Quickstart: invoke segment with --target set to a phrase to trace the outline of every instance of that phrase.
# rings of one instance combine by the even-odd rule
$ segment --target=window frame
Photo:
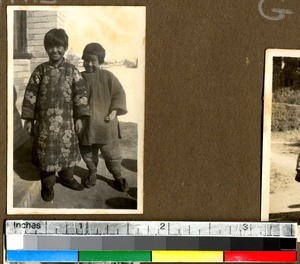
[[[14,13],[14,25],[13,29],[14,33],[13,44],[13,59],[30,59],[34,56],[32,54],[28,53],[27,32],[27,12],[22,10],[15,10]]]

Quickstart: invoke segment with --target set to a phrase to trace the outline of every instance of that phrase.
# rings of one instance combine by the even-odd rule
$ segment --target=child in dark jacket
[[[117,116],[127,114],[125,91],[116,77],[110,72],[99,67],[104,63],[105,51],[103,47],[97,43],[90,43],[84,49],[82,58],[84,61],[85,72],[81,73],[86,82],[88,97],[88,101],[90,109],[90,117],[84,125],[83,131],[80,135],[80,147],[81,155],[90,173],[83,183],[87,188],[95,186],[96,182],[97,165],[99,160],[98,155],[99,150],[100,150],[108,170],[114,177],[116,186],[119,191],[127,192],[129,189],[126,179],[122,177],[121,170],[121,164],[122,158],[119,143],[119,122]]]
[[[34,134],[33,151],[33,162],[39,168],[40,172],[42,186],[41,195],[44,201],[52,201],[54,197],[54,192],[53,187],[56,181],[56,174],[57,172],[64,186],[76,190],[81,190],[85,188],[76,181],[73,175],[74,166],[80,158],[78,139],[76,133],[79,133],[82,128],[82,119],[89,115],[87,95],[84,81],[75,66],[65,61],[64,54],[68,47],[68,37],[63,29],[52,29],[44,36],[44,46],[49,57],[49,61],[43,63],[36,67],[31,76],[25,92],[22,108],[22,119],[25,119],[25,127],[30,134]]]

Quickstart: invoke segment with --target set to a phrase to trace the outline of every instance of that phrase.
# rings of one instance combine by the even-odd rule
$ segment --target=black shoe
[[[90,188],[96,185],[96,182],[97,178],[96,173],[90,173],[88,177],[84,180],[84,183],[85,187]]]
[[[54,198],[54,191],[53,187],[42,187],[41,194],[42,199],[47,202],[49,202],[53,200]]]
[[[71,189],[80,191],[84,189],[84,188],[80,183],[79,184],[75,178],[73,178],[69,180],[62,180],[61,183],[62,185]]]
[[[295,179],[297,182],[300,182],[300,171],[297,171],[297,173]]]
[[[129,191],[129,187],[127,182],[125,178],[122,177],[120,178],[115,179],[115,184],[118,190],[122,192],[127,192]]]

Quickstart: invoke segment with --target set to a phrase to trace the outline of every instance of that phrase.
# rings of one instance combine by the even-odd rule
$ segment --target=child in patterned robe
[[[90,112],[90,117],[87,121],[80,136],[80,149],[82,157],[86,164],[89,170],[89,174],[84,183],[86,187],[93,187],[96,183],[97,166],[99,161],[98,154],[100,150],[108,170],[114,177],[116,186],[119,191],[127,192],[129,189],[126,179],[121,176],[121,164],[122,158],[119,143],[119,124],[117,116],[122,115],[127,113],[125,92],[122,86],[116,77],[110,72],[100,68],[100,64],[104,63],[105,51],[101,45],[97,43],[90,43],[84,49],[82,58],[84,62],[85,71],[82,75],[86,82]]]
[[[63,29],[52,29],[44,36],[44,45],[50,60],[36,67],[31,76],[25,92],[22,108],[22,119],[25,119],[25,128],[30,133],[34,135],[33,150],[33,160],[40,170],[41,184],[42,185],[41,194],[44,201],[52,201],[54,197],[54,192],[53,187],[56,181],[56,172],[61,179],[62,184],[67,187],[76,190],[81,190],[85,188],[73,178],[73,172],[75,164],[80,158],[77,133],[81,132],[82,126],[82,119],[88,117],[89,113],[86,88],[84,82],[80,73],[75,66],[65,61],[64,54],[68,47],[68,37]]]

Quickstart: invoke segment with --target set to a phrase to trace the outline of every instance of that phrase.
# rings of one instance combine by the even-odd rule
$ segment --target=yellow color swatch
[[[152,262],[223,262],[223,251],[175,251],[170,250],[166,251],[152,251]]]

